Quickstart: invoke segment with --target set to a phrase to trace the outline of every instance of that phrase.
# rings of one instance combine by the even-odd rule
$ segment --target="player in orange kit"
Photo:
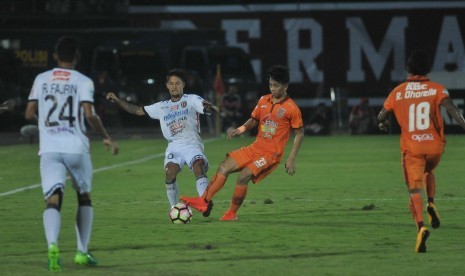
[[[246,196],[249,180],[256,184],[276,169],[282,159],[284,150],[290,136],[291,130],[294,130],[295,136],[293,146],[285,164],[286,173],[293,176],[295,172],[295,159],[304,137],[302,118],[300,109],[287,93],[288,84],[290,79],[289,70],[283,66],[275,65],[268,70],[270,94],[261,97],[250,118],[241,126],[228,132],[228,138],[239,135],[258,126],[258,133],[254,142],[250,145],[228,153],[226,159],[220,164],[216,174],[211,180],[206,190],[200,197],[192,198],[180,196],[184,202],[203,213],[210,212],[208,204],[214,196],[224,185],[229,174],[235,172],[239,173],[229,210],[219,219],[225,221],[237,220],[237,212]]]
[[[421,193],[424,181],[427,198],[427,214],[433,229],[440,227],[440,218],[434,202],[435,192],[435,180],[434,171],[439,162],[445,146],[444,126],[440,106],[445,107],[448,113],[465,129],[465,121],[462,115],[452,101],[447,90],[443,85],[430,81],[427,75],[431,71],[430,59],[425,51],[416,51],[409,58],[407,62],[408,79],[391,91],[378,117],[380,129],[387,131],[388,127],[387,117],[390,112],[394,113],[401,129],[401,139],[400,143],[402,155],[402,161],[404,177],[409,190],[410,200],[410,209],[418,230],[415,251],[420,252],[426,252],[426,241],[430,234],[423,221],[423,201]]]

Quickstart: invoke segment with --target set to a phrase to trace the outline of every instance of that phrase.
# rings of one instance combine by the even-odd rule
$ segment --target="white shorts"
[[[195,161],[200,159],[204,159],[204,168],[206,173],[208,170],[208,161],[205,155],[201,146],[187,145],[182,145],[170,143],[167,148],[165,153],[164,168],[169,162],[173,163],[178,164],[181,169],[186,164],[192,172],[192,166]]]
[[[69,173],[74,191],[75,190],[81,194],[91,192],[92,184],[91,186],[92,178],[92,164],[90,154],[80,154],[58,153],[43,153],[40,157],[40,169],[43,193],[46,200],[58,189],[64,191],[66,179],[66,174]]]

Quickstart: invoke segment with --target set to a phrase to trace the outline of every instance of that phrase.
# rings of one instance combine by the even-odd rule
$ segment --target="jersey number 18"
[[[429,102],[421,102],[416,105],[417,104],[411,104],[409,107],[409,132],[412,132],[416,130],[425,130],[429,128],[430,122],[429,116],[430,110],[430,106]]]

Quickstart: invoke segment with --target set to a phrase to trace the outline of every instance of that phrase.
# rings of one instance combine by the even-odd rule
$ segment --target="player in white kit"
[[[117,154],[119,149],[117,145],[108,134],[95,111],[93,104],[94,85],[91,79],[74,70],[80,55],[77,42],[73,37],[65,36],[59,39],[55,47],[54,57],[58,67],[40,74],[35,78],[25,113],[25,119],[38,124],[40,143],[40,170],[43,193],[46,201],[46,208],[43,214],[43,220],[48,247],[49,271],[61,271],[61,263],[58,246],[58,239],[61,223],[61,208],[67,173],[69,173],[73,189],[77,191],[78,203],[75,226],[77,238],[77,252],[73,262],[82,265],[97,265],[97,259],[87,251],[91,233],[93,218],[93,208],[91,202],[92,174],[92,166],[89,148],[89,140],[86,133],[85,119],[94,130],[103,138],[103,142],[107,149],[111,148],[112,154]]]
[[[194,172],[198,194],[201,195],[207,187],[209,181],[206,175],[208,168],[208,161],[204,153],[204,147],[200,135],[199,114],[211,114],[213,110],[212,104],[196,94],[184,94],[185,81],[184,72],[179,69],[174,69],[168,72],[166,79],[166,86],[171,96],[170,100],[162,101],[146,106],[141,107],[127,102],[120,99],[113,93],[108,93],[106,98],[128,112],[140,116],[146,115],[153,119],[159,120],[163,135],[168,142],[168,146],[165,152],[164,169],[165,167],[165,181],[168,200],[171,207],[178,202],[178,185],[175,178],[185,164]],[[203,214],[208,217],[210,212],[208,211]],[[210,211],[213,204],[208,207]]]

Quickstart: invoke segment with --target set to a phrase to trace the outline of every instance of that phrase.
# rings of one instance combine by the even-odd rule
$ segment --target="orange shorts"
[[[436,168],[439,163],[441,158],[441,154],[415,154],[406,152],[402,152],[402,162],[404,177],[409,189],[409,190],[422,188],[423,178],[425,173],[434,173],[434,169]]]
[[[237,163],[239,170],[246,167],[250,169],[253,173],[252,182],[255,184],[259,182],[276,169],[280,162],[280,159],[274,154],[267,153],[255,147],[251,146],[247,146],[231,152],[227,154]]]

